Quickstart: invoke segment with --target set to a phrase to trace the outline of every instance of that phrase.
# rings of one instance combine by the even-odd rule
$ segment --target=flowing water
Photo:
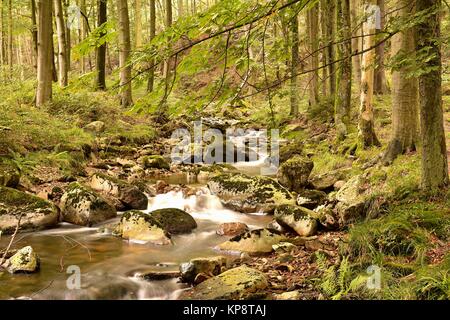
[[[181,192],[170,192],[149,198],[149,205],[146,212],[163,208],[178,208],[186,211],[194,217],[198,226],[191,234],[173,236],[174,245],[162,246],[130,242],[113,236],[107,226],[116,223],[120,220],[120,216],[93,228],[80,227],[62,222],[58,228],[39,232],[18,235],[15,242],[15,248],[31,245],[39,255],[41,260],[41,269],[39,273],[11,275],[5,272],[0,274],[0,299],[18,298],[47,299],[176,299],[186,286],[175,278],[167,280],[147,281],[135,275],[149,271],[177,271],[180,263],[188,261],[193,258],[223,255],[213,247],[229,238],[216,235],[218,224],[226,222],[244,222],[252,229],[266,226],[272,218],[259,214],[242,214],[224,208],[218,198],[210,193],[206,187],[201,187],[196,195],[185,198]],[[237,169],[252,174],[258,174],[261,167],[266,166],[267,153],[257,149],[259,156],[256,161],[235,163]],[[167,181],[174,184],[196,182],[192,177],[174,176]],[[10,237],[0,238],[0,247],[6,247]],[[235,144],[242,143],[245,136],[232,137]],[[81,275],[81,289],[77,288],[77,270]],[[258,132],[250,132],[249,137],[260,136]]]
[[[176,299],[185,286],[176,279],[153,281],[142,280],[134,275],[147,271],[176,271],[181,263],[196,257],[214,256],[220,254],[214,247],[228,238],[216,235],[216,230],[219,224],[225,222],[244,222],[251,228],[257,228],[265,225],[270,221],[270,217],[256,214],[252,215],[237,213],[224,208],[217,197],[210,194],[204,187],[195,195],[184,198],[182,192],[172,192],[149,198],[149,211],[162,208],[177,208],[185,210],[191,214],[197,222],[198,226],[191,234],[173,236],[174,245],[162,246],[147,244],[131,243],[103,232],[100,225],[95,228],[77,227],[63,222],[59,228],[35,233],[20,235],[15,246],[30,245],[39,253],[41,260],[41,269],[39,273],[11,275],[6,273],[0,276],[0,299],[23,297],[21,298],[47,299]],[[71,275],[69,266],[79,267],[82,275],[81,282],[81,290],[68,290],[67,282]],[[0,243],[3,248],[9,240],[5,236]],[[118,222],[119,217],[107,223]]]

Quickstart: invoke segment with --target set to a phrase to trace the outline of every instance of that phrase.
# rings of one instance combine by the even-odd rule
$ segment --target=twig
[[[8,253],[17,234],[20,227],[20,223],[23,215],[23,213],[21,213],[18,219],[18,221],[14,232],[6,249],[0,261],[0,266],[1,268],[3,264]]]

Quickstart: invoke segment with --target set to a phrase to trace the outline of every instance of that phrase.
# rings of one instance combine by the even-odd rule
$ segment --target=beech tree
[[[38,52],[37,75],[38,85],[37,83],[36,98],[36,106],[40,106],[51,100],[52,96],[53,65],[52,34],[52,1],[46,0],[37,0],[38,12]]]
[[[54,0],[55,15],[57,28],[58,48],[59,82],[61,87],[66,87],[68,84],[68,75],[67,60],[66,56],[67,52],[66,45],[66,29],[64,20],[64,16],[62,4],[62,0]]]
[[[129,14],[128,9],[128,5],[126,0],[117,0],[117,4],[119,19],[119,60],[120,76],[121,98],[121,105],[124,107],[130,106],[132,102],[131,69],[131,66],[128,65],[128,61],[131,51],[130,28]]]

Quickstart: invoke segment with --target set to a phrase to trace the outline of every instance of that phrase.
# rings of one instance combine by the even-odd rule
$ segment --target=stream
[[[31,245],[39,255],[41,260],[41,267],[39,272],[32,274],[16,274],[0,273],[0,299],[18,298],[23,299],[177,299],[182,291],[188,287],[176,278],[167,280],[147,281],[136,275],[151,271],[177,271],[180,263],[186,262],[193,258],[226,255],[222,252],[218,252],[214,247],[229,238],[215,234],[218,227],[223,222],[242,222],[248,225],[250,229],[260,228],[268,224],[272,217],[260,214],[244,214],[232,211],[223,207],[218,197],[212,195],[206,186],[199,186],[197,194],[184,198],[182,192],[171,192],[150,197],[147,212],[163,208],[178,208],[184,210],[193,216],[199,226],[192,233],[172,236],[174,245],[160,246],[149,244],[133,243],[114,236],[109,232],[105,232],[103,226],[119,222],[121,213],[116,218],[91,228],[77,226],[62,222],[56,229],[16,235],[15,248]],[[254,162],[235,164],[239,171],[256,174],[263,163],[260,159]],[[73,279],[73,267],[81,272],[81,288],[68,289],[67,282],[69,278]],[[3,236],[0,240],[0,247],[6,247],[10,237]],[[173,179],[168,183],[176,183],[177,179]],[[190,181],[178,181],[178,183],[185,183]]]

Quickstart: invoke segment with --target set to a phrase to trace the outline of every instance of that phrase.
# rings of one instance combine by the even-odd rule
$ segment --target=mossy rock
[[[314,166],[313,162],[308,158],[297,155],[283,163],[278,170],[277,177],[280,184],[293,191],[298,192],[305,188],[308,184],[309,177],[312,170]]]
[[[21,175],[20,172],[19,168],[13,162],[1,159],[0,160],[0,186],[4,186],[14,188],[19,184]]]
[[[113,197],[118,199],[123,206],[125,210],[135,209],[139,210],[143,210],[147,209],[148,204],[148,200],[146,195],[136,186],[129,184],[122,180],[101,173],[97,173],[92,176],[90,181],[90,185],[93,189],[101,192],[107,196],[105,197]]]
[[[170,165],[162,156],[156,155],[153,155],[149,156],[144,156],[138,159],[138,163],[142,164],[145,169],[164,169],[168,170],[170,169]]]
[[[307,237],[315,234],[317,230],[318,224],[317,220],[314,217],[315,213],[309,209],[298,206],[287,205],[283,205],[278,207],[275,211],[275,218],[278,223],[284,227],[294,230],[298,235]]]
[[[40,258],[31,246],[28,246],[21,249],[10,258],[7,262],[7,270],[11,273],[33,273],[39,271],[40,265]]]
[[[59,221],[59,211],[57,207],[50,202],[29,194],[11,188],[0,186],[0,230],[4,234],[13,233],[20,218],[20,231],[25,231],[38,230],[56,226]]]
[[[193,217],[186,212],[182,210],[175,208],[167,208],[163,209],[159,209],[148,213],[161,224],[164,229],[171,234],[177,234],[188,233],[197,228],[197,224]]]
[[[116,217],[117,215],[116,209],[100,195],[92,189],[73,181],[68,187],[61,199],[61,208],[63,219],[63,221],[83,226],[90,226],[107,220]]]
[[[279,160],[281,164],[297,155],[301,156],[303,153],[303,144],[297,141],[293,141],[293,142],[280,146],[279,151]]]
[[[180,264],[180,268],[181,281],[189,283],[193,283],[197,275],[201,273],[205,274],[209,276],[213,276],[217,275],[221,273],[223,268],[226,267],[227,262],[226,258],[222,256],[217,257],[199,258],[192,259],[188,262]]]
[[[218,245],[218,249],[227,251],[238,252],[245,252],[253,254],[259,254],[270,253],[273,249],[273,245],[285,240],[286,240],[286,237],[282,235],[282,234],[275,230],[263,229],[258,229],[256,230],[248,231],[239,235],[238,235],[223,243]]]
[[[191,293],[186,293],[182,295],[182,299],[207,300],[244,300],[262,298],[266,296],[265,290],[268,286],[268,282],[266,276],[260,271],[245,266],[241,266],[229,270],[219,275],[209,279],[196,286]]]
[[[116,235],[128,240],[147,243],[147,242],[159,245],[164,245],[171,244],[170,235],[156,218],[149,214],[136,210],[132,210],[124,213],[119,224],[114,233]]]
[[[320,205],[322,205],[327,199],[327,195],[325,192],[317,190],[310,190],[304,189],[306,190],[302,190],[298,193],[297,200],[297,204],[308,209],[313,209]]]
[[[269,177],[259,176],[252,177],[244,174],[236,173],[226,173],[214,177],[209,181],[208,186],[212,193],[218,196],[223,204],[227,207],[233,210],[246,213],[261,212],[272,213],[275,207],[282,204],[295,204],[295,200],[290,192],[275,180]]]
[[[344,180],[346,179],[350,169],[338,169],[322,174],[313,176],[310,178],[310,182],[313,188],[317,190],[330,191],[334,190],[334,185],[337,181]]]

